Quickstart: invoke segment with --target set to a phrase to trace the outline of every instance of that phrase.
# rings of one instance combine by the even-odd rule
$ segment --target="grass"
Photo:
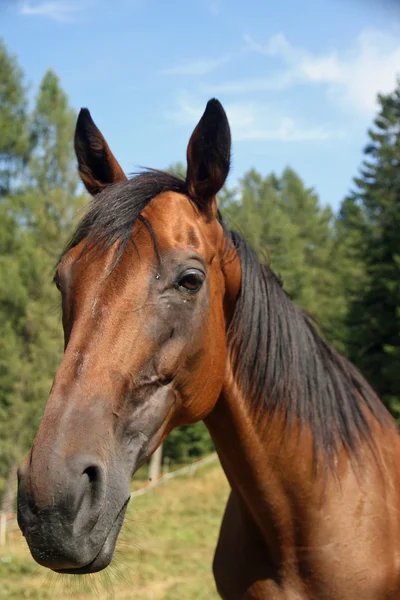
[[[214,463],[198,469],[194,475],[178,477],[131,501],[117,547],[115,557],[109,568],[101,573],[90,576],[59,576],[38,566],[31,557],[21,534],[16,530],[11,533],[5,547],[0,549],[0,599],[69,600],[87,600],[95,598],[101,600],[183,600],[187,599],[210,600],[218,598],[215,588],[211,570],[212,559],[221,520],[228,493],[228,486],[219,464]]]

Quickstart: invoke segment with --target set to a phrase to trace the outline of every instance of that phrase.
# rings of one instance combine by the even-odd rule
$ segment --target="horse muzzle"
[[[129,476],[121,484],[121,472],[109,465],[107,469],[95,458],[90,456],[76,456],[65,464],[33,470],[29,457],[24,466],[19,470],[18,509],[18,522],[22,532],[26,539],[33,558],[41,565],[61,573],[82,574],[99,571],[107,567],[112,558],[129,499]]]

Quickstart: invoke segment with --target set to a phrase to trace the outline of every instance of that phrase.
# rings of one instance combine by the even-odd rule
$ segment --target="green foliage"
[[[22,75],[14,61],[5,61],[5,49],[0,46],[0,89],[14,87],[14,95],[8,94],[9,102],[15,104],[14,112],[2,114],[3,106],[0,110],[0,132],[7,131],[9,115],[16,113],[15,122],[6,136],[0,135],[2,142],[3,163],[9,170],[3,175],[4,193],[0,203],[0,324],[0,477],[4,482],[31,444],[39,422],[63,348],[58,296],[52,281],[52,274],[56,261],[69,234],[78,208],[83,204],[83,197],[76,193],[78,182],[72,144],[75,118],[57,78],[51,70],[43,78],[33,111],[30,115],[25,114],[26,101]],[[29,144],[21,145],[21,140],[29,140]],[[13,139],[12,134],[19,137],[19,141]],[[14,72],[14,83],[9,83]]]
[[[78,183],[73,146],[73,133],[76,120],[76,114],[69,106],[67,96],[60,86],[59,78],[50,68],[46,73],[41,83],[34,112],[32,116],[32,136],[35,141],[35,145],[30,162],[30,174],[35,187],[43,194],[55,188],[65,189],[69,194],[74,194]]]
[[[337,296],[338,275],[332,267],[335,260],[335,239],[333,227],[333,214],[329,207],[322,208],[314,191],[305,187],[303,182],[293,170],[287,168],[279,178],[274,173],[264,177],[253,169],[244,175],[235,193],[225,194],[222,208],[224,217],[230,228],[238,229],[262,259],[267,261],[283,280],[284,286],[295,302],[317,317],[333,338],[333,325],[335,316],[340,308],[341,298]]]
[[[172,462],[181,463],[187,463],[194,459],[198,458],[213,451],[214,446],[205,425],[201,422],[195,424],[173,430],[164,443],[163,448],[164,457],[168,457]]]
[[[18,176],[20,170],[28,155],[30,146],[29,133],[27,126],[27,101],[22,72],[13,56],[8,53],[4,44],[0,39],[0,162],[0,198],[9,191],[14,179]]]
[[[166,171],[171,174],[181,178],[184,179],[186,178],[186,166],[181,162],[177,162],[167,167]]]
[[[366,156],[359,177],[355,179],[356,188],[344,205],[346,213],[344,221],[354,253],[364,266],[363,275],[358,282],[358,289],[351,299],[347,321],[348,335],[347,343],[351,357],[366,375],[386,404],[395,414],[399,415],[400,387],[400,372],[398,367],[400,358],[400,152],[400,80],[393,94],[379,97],[380,111],[368,133],[370,140],[364,152]]]

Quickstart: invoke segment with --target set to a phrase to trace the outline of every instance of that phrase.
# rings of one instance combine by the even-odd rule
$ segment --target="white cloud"
[[[234,142],[255,140],[295,142],[306,141],[320,141],[332,138],[343,137],[344,132],[325,127],[311,127],[297,124],[292,118],[285,116],[280,116],[266,106],[252,103],[233,103],[224,105],[230,124]],[[203,113],[205,106],[185,92],[177,97],[177,105],[174,111],[167,113],[169,119],[180,125],[190,125],[194,127]]]
[[[261,76],[255,78],[230,81],[213,86],[214,93],[236,93],[240,94],[270,91],[281,91],[299,84],[308,84],[325,86],[329,97],[342,105],[367,113],[373,112],[376,108],[376,97],[378,93],[390,93],[396,85],[396,75],[400,75],[400,37],[368,28],[358,36],[351,48],[339,51],[335,50],[326,53],[318,54],[305,48],[293,46],[283,34],[272,36],[264,46],[256,42],[249,36],[245,37],[245,51],[262,54],[269,58],[268,68],[271,68],[271,60],[278,62],[283,69],[271,75]]]
[[[82,9],[82,5],[75,2],[66,2],[54,0],[34,4],[29,0],[25,0],[22,4],[20,11],[20,14],[27,16],[42,16],[60,22],[71,22],[75,13]]]
[[[243,128],[239,130],[236,136],[237,141],[253,140],[276,141],[294,142],[315,141],[321,141],[333,138],[344,137],[343,131],[335,131],[327,127],[305,127],[299,126],[291,117],[281,117],[276,119],[274,125],[269,127],[257,127]]]

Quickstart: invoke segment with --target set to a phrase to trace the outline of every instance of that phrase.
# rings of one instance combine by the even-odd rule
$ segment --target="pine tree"
[[[297,278],[297,288],[293,294],[296,302],[316,317],[328,332],[330,328],[332,316],[336,311],[334,304],[336,296],[335,290],[337,282],[332,269],[333,253],[333,213],[329,206],[321,207],[318,196],[312,188],[306,188],[300,177],[292,169],[286,168],[282,175],[280,183],[280,193],[283,210],[288,217],[295,230],[294,238],[297,246],[291,248],[291,262],[295,260],[294,251],[298,256],[299,266],[296,274]]]
[[[26,376],[26,367],[22,358],[22,338],[24,317],[27,295],[20,266],[19,258],[21,247],[21,242],[16,223],[8,213],[6,201],[0,203],[0,362],[0,480],[10,472],[15,470],[19,457],[16,449],[23,434],[24,410],[21,394],[21,389]],[[9,506],[3,508],[10,512]]]
[[[0,248],[0,273],[3,285],[0,295],[1,340],[0,345],[0,416],[3,420],[0,424],[0,472],[7,482],[2,507],[12,505],[15,478],[13,474],[16,465],[32,442],[57,368],[62,355],[63,341],[59,305],[60,300],[52,280],[53,269],[64,244],[70,234],[80,206],[86,201],[77,192],[78,180],[72,143],[75,121],[75,116],[55,74],[50,70],[43,78],[26,136],[35,143],[19,182],[18,189],[4,197],[1,208],[5,217],[0,226],[2,237]]]
[[[21,402],[21,383],[25,377],[25,366],[22,360],[21,345],[21,336],[24,311],[27,297],[18,256],[23,244],[20,233],[21,224],[18,220],[12,195],[17,192],[24,177],[24,168],[28,159],[30,147],[29,132],[27,125],[27,101],[23,75],[14,57],[8,53],[3,43],[0,41],[0,473],[0,492],[3,478],[8,473],[15,472],[17,461],[17,455],[15,451],[16,441],[21,435],[21,420],[23,412]]]
[[[348,342],[349,334],[349,308],[360,296],[366,277],[364,258],[366,251],[367,231],[368,227],[363,210],[352,196],[344,199],[334,224],[334,241],[333,254],[334,258],[331,268],[335,276],[336,288],[334,295],[336,310],[331,319],[331,336],[337,348],[345,355],[349,355],[349,346]]]
[[[4,44],[0,39],[0,162],[0,198],[10,191],[13,180],[21,175],[21,168],[28,158],[30,146],[29,133],[27,126],[27,103],[26,92],[22,72],[13,56],[8,53]]]
[[[223,210],[224,217],[229,227],[240,231],[249,244],[259,253],[260,257],[271,264],[276,272],[284,278],[286,288],[295,294],[296,282],[295,274],[299,267],[299,256],[294,247],[296,243],[296,230],[283,208],[279,186],[281,181],[273,174],[265,178],[254,169],[250,169],[240,181],[235,194],[226,200]]]
[[[335,261],[335,235],[333,225],[333,215],[330,207],[321,208],[318,197],[312,189],[306,188],[299,176],[292,170],[287,167],[280,178],[273,173],[264,177],[253,169],[243,176],[236,193],[227,197],[223,210],[224,216],[231,227],[238,229],[250,244],[283,280],[284,286],[295,302],[317,317],[330,337],[334,337],[335,316],[344,300],[337,293],[339,275],[332,266]]]
[[[42,80],[31,120],[31,136],[35,143],[35,146],[28,164],[29,172],[28,188],[32,192],[26,194],[24,200],[25,217],[31,231],[40,239],[46,238],[45,250],[52,258],[53,263],[71,231],[71,227],[76,217],[77,210],[85,201],[83,196],[77,197],[78,180],[73,145],[73,138],[76,119],[75,112],[68,106],[68,99],[61,87],[58,77],[53,71],[49,69]]]
[[[393,94],[379,96],[380,111],[368,133],[370,141],[364,151],[366,156],[359,177],[355,179],[356,188],[347,204],[352,203],[353,219],[357,210],[355,230],[360,239],[360,250],[364,264],[365,272],[358,298],[352,301],[348,319],[348,343],[350,356],[366,375],[386,404],[396,413],[400,412],[400,236],[400,80]]]
[[[76,115],[69,106],[67,97],[60,85],[58,77],[50,69],[42,80],[31,120],[31,130],[35,145],[28,167],[29,173],[26,192],[18,198],[25,224],[24,240],[25,252],[21,260],[28,297],[25,309],[25,338],[27,342],[24,347],[25,358],[30,367],[29,389],[25,390],[25,396],[31,406],[29,431],[34,431],[48,395],[53,379],[62,355],[63,341],[59,305],[59,295],[52,282],[53,270],[64,245],[71,232],[79,209],[87,200],[81,195],[77,194],[78,180],[73,144],[73,139]]]

